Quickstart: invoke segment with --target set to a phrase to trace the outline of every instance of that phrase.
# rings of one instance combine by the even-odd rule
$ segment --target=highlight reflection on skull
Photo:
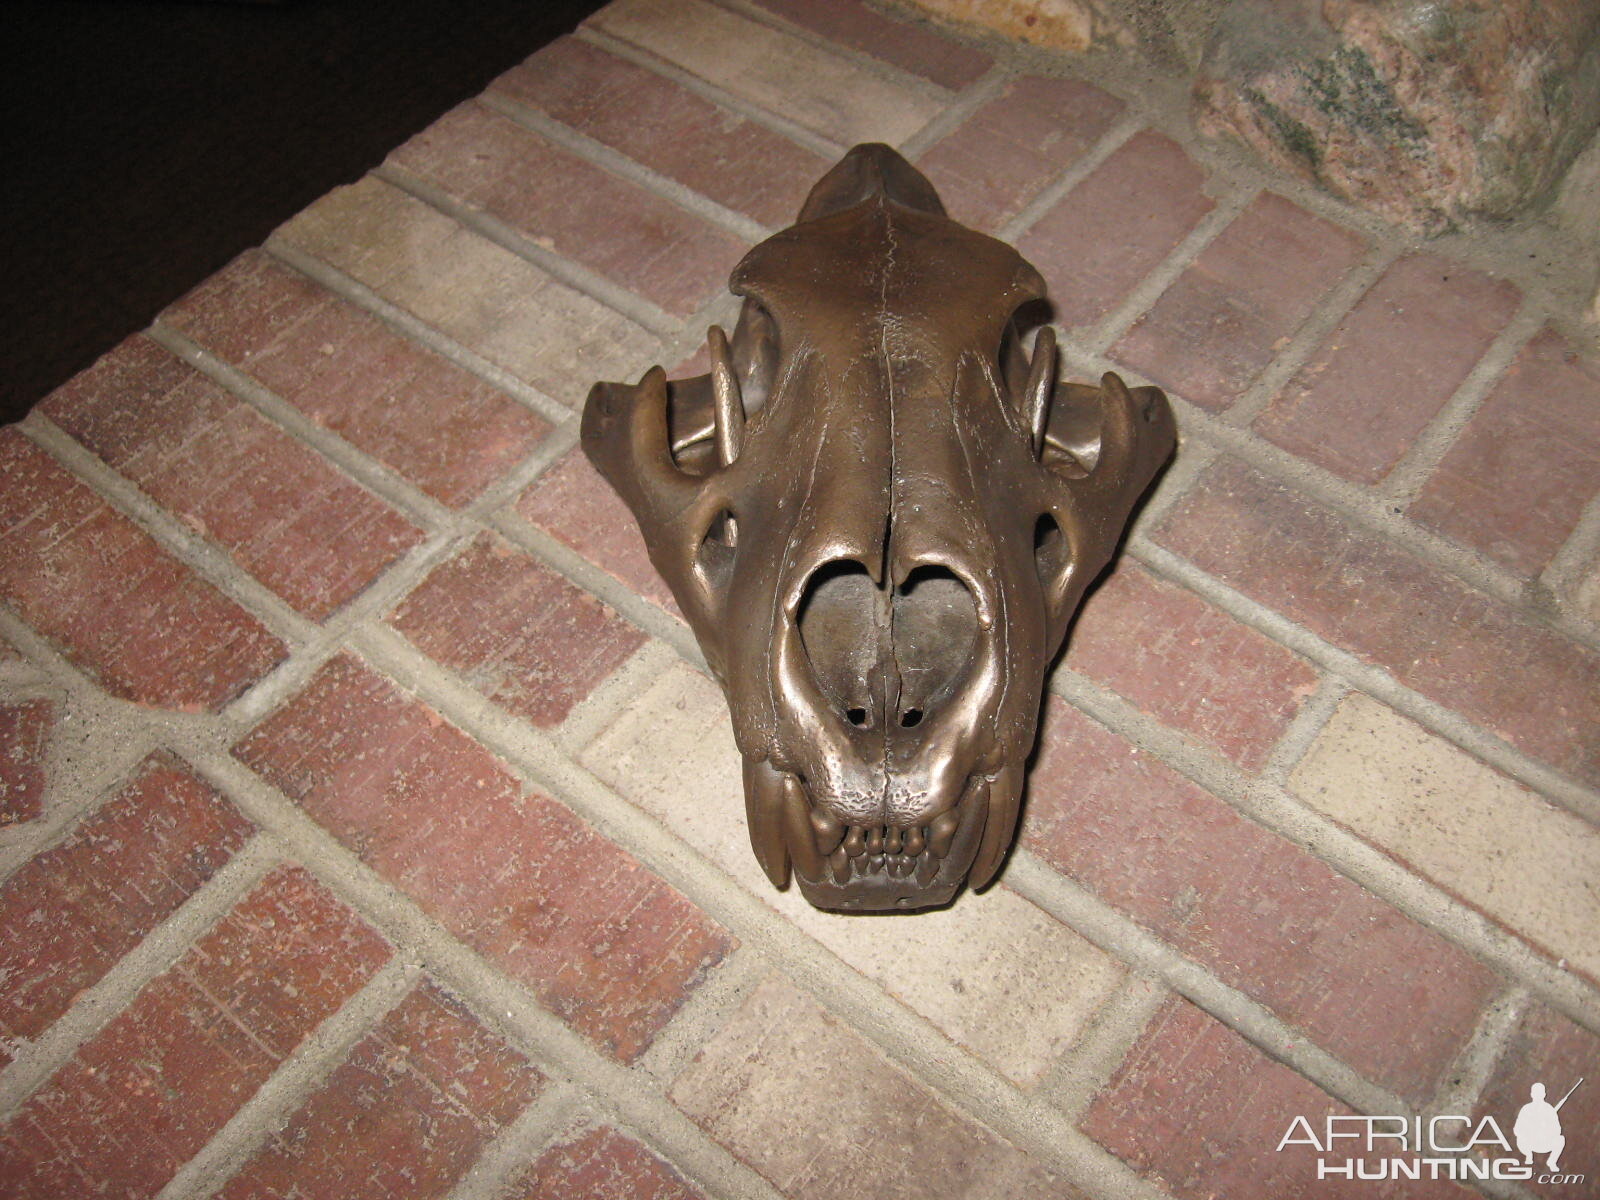
[[[726,692],[744,768],[746,810],[754,851],[773,884],[786,887],[791,868],[810,902],[828,910],[909,910],[946,904],[965,881],[980,889],[994,878],[1012,841],[1046,673],[1086,587],[1109,562],[1131,510],[1175,446],[1174,421],[1163,393],[1106,375],[1099,387],[1057,383],[1054,332],[1040,327],[1044,281],[1010,246],[950,221],[930,183],[890,147],[857,145],[814,187],[794,225],[753,248],[734,271],[729,288],[745,300],[732,338],[711,327],[709,374],[673,382],[656,366],[636,385],[597,383],[584,409],[584,450],[636,515],[650,551]]]

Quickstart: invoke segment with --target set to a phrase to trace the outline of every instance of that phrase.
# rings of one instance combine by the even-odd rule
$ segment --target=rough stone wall
[[[1514,218],[1548,203],[1567,168],[1591,137],[1600,118],[1600,5],[1593,0],[1293,0],[1235,0],[1219,22],[1194,84],[1195,120],[1202,134],[1239,140],[1273,164],[1397,224],[1432,234],[1480,220]]]

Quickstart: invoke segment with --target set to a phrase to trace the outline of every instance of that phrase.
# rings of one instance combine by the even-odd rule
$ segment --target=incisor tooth
[[[851,826],[843,842],[843,847],[848,856],[852,858],[858,857],[865,853],[866,847],[865,837],[861,827]]]

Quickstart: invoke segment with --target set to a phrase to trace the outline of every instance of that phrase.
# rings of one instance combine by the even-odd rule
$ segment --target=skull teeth
[[[940,857],[934,850],[935,842],[927,826],[867,826],[833,827],[827,823],[831,818],[819,819],[817,810],[813,810],[812,823],[817,832],[817,847],[826,859],[828,868],[836,882],[843,883],[853,878],[884,873],[896,878],[905,878],[916,872],[920,877],[926,873],[930,879]],[[931,870],[923,871],[923,864],[932,864]]]

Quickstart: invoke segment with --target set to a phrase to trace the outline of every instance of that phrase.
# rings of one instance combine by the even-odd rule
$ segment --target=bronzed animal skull
[[[753,248],[734,270],[729,288],[745,299],[732,339],[711,327],[709,374],[673,382],[656,366],[636,385],[597,383],[588,398],[581,432],[586,453],[635,514],[651,553],[726,692],[743,761],[746,808],[754,852],[774,885],[785,888],[791,865],[808,900],[827,909],[906,910],[946,904],[965,880],[978,888],[993,880],[1014,836],[1026,763],[1034,743],[1045,675],[1085,589],[1110,560],[1132,508],[1175,446],[1173,419],[1162,392],[1105,375],[1099,387],[1057,383],[1054,333],[1045,325],[1024,350],[1046,289],[1040,275],[1009,246],[951,221],[929,182],[890,147],[854,147],[812,190],[795,224]]]

